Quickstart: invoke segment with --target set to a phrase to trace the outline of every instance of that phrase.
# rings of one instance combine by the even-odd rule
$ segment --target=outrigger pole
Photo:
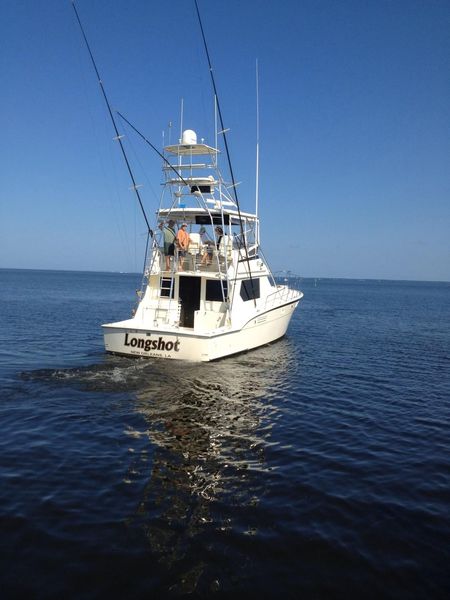
[[[253,280],[251,273],[250,263],[248,253],[247,243],[244,234],[240,208],[234,175],[232,167],[231,161],[223,119],[212,66],[200,15],[197,0],[194,0],[199,23],[206,55],[214,93],[216,99],[217,109],[220,121],[221,129],[224,139],[224,141],[230,174],[232,181],[232,186],[236,203],[240,225],[241,232],[241,236],[246,253],[249,278],[251,283],[252,291],[254,291]],[[254,298],[255,306],[257,301]]]
[[[131,127],[135,133],[137,133],[141,138],[144,141],[161,157],[164,162],[180,179],[184,185],[189,186],[189,183],[185,180],[181,174],[166,158],[138,129],[123,115],[118,110],[117,113],[121,119]]]
[[[216,99],[217,109],[220,121],[221,131],[223,134],[224,141],[231,178],[233,191],[236,202],[241,228],[242,237],[246,246],[243,233],[243,229],[239,203],[235,180],[233,171],[231,161],[226,134],[226,129],[225,129],[218,95],[212,66],[208,49],[197,2],[197,0],[194,0],[200,28],[204,45],[206,55],[213,88],[214,94]]]
[[[135,192],[137,198],[148,230],[148,234],[153,238],[153,232],[150,226],[138,189],[133,173],[122,142],[122,137],[119,133],[109,101],[95,61],[77,10],[75,4],[75,0],[72,0],[72,5],[79,25],[87,48],[105,101],[116,135],[115,140],[119,142],[120,147],[133,185],[132,188]]]

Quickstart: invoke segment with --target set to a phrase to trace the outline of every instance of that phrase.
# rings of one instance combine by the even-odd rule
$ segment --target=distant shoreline
[[[317,281],[324,281],[379,282],[384,282],[419,283],[450,284],[450,280],[428,280],[422,279],[418,280],[406,279],[400,279],[380,278],[370,277],[366,278],[360,277],[340,277],[318,276],[303,276],[294,274],[290,276],[284,275],[279,275],[274,271],[275,278],[289,278],[298,280]],[[78,273],[95,274],[118,275],[125,275],[142,276],[142,272],[107,271],[67,269],[48,269],[26,268],[4,267],[0,267],[0,272],[5,271],[22,271],[64,273]]]

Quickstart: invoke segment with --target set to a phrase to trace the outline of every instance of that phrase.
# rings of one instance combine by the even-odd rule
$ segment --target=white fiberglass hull
[[[124,323],[114,323],[103,325],[104,332],[105,348],[107,352],[138,357],[161,358],[199,362],[204,361],[209,361],[256,348],[274,341],[284,336],[295,308],[300,298],[293,302],[271,310],[250,320],[242,329],[236,330],[221,328],[210,334],[201,335],[190,330],[182,328],[177,330],[147,329],[140,326],[133,327],[133,319]]]

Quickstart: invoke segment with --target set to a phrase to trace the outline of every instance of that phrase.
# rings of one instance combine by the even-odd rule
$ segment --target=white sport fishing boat
[[[133,185],[148,228],[151,247],[146,262],[142,287],[138,294],[138,304],[131,318],[119,322],[103,324],[105,347],[107,352],[124,355],[196,361],[210,361],[268,344],[284,336],[293,313],[303,295],[300,291],[276,282],[261,251],[257,192],[255,213],[241,212],[226,140],[226,133],[217,96],[212,67],[206,51],[215,95],[216,119],[213,146],[198,141],[196,133],[188,129],[183,132],[178,144],[165,146],[163,155],[119,113],[121,117],[163,158],[164,186],[155,232],[150,227],[137,186],[99,73],[73,0],[74,10],[92,61]],[[232,182],[227,183],[222,177],[218,162],[219,157],[217,116],[218,114]],[[190,236],[186,250],[170,246],[171,234],[181,230]],[[206,50],[206,41],[197,4],[197,14]]]
[[[170,157],[163,164],[165,193],[170,192],[168,206],[157,211],[157,220],[165,228],[171,220],[179,228],[187,229],[190,241],[185,257],[177,248],[169,259],[168,270],[164,250],[164,233],[159,227],[148,260],[138,306],[131,319],[103,325],[106,350],[112,353],[194,361],[209,361],[265,345],[284,336],[294,310],[303,296],[301,292],[276,282],[262,253],[259,242],[259,220],[256,215],[240,211],[221,176],[218,166],[219,149],[197,142],[195,131],[185,130],[179,144],[165,147],[165,156]]]

